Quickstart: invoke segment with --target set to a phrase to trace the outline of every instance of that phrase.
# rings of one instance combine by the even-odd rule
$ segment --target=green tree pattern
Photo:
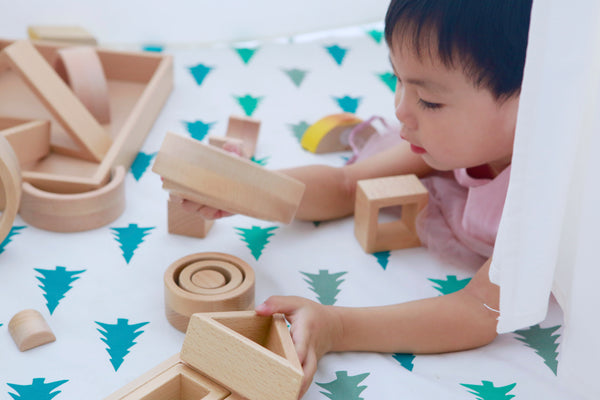
[[[143,152],[139,152],[133,162],[131,166],[131,171],[136,181],[138,181],[143,175],[149,166],[154,157],[155,157],[156,153],[150,153],[148,154]]]
[[[262,97],[254,97],[248,94],[244,96],[234,96],[237,101],[244,111],[247,117],[251,117],[254,112],[255,112],[258,105],[262,99]]]
[[[326,383],[315,383],[319,386],[326,390],[327,392],[323,391],[319,392],[332,400],[364,400],[360,395],[368,386],[359,386],[360,383],[369,376],[369,373],[365,373],[353,376],[349,376],[347,371],[336,371],[336,380]]]
[[[330,46],[326,46],[325,48],[330,55],[334,60],[338,66],[341,66],[343,62],[348,51],[348,49],[340,47],[339,45],[334,45]]]
[[[547,328],[541,328],[539,324],[523,330],[519,330],[515,331],[516,339],[524,343],[529,347],[535,350],[538,355],[543,359],[545,364],[550,368],[555,375],[557,374],[558,360],[558,354],[557,350],[558,346],[557,339],[561,336],[553,333],[562,327],[559,325]]]
[[[367,33],[377,44],[381,44],[383,37],[383,32],[382,30],[378,30],[375,29],[367,31]]]
[[[492,382],[488,381],[482,381],[482,385],[462,384],[461,385],[469,389],[469,393],[473,394],[477,396],[477,400],[507,400],[511,399],[515,397],[514,395],[508,394],[516,385],[516,383],[501,387],[496,387]]]
[[[310,285],[310,289],[317,294],[317,298],[322,305],[333,305],[337,301],[336,296],[340,293],[339,285],[345,280],[340,278],[348,272],[342,272],[330,274],[328,270],[319,270],[319,274],[312,274],[305,272],[300,272],[308,278],[303,280]]]
[[[242,60],[245,65],[247,65],[258,50],[258,48],[235,48],[236,53],[237,53]]]
[[[189,70],[197,84],[197,85],[201,86],[207,75],[211,72],[213,68],[203,64],[197,64],[197,65],[190,67],[189,66]]]
[[[455,275],[447,275],[445,280],[433,279],[428,279],[428,280],[439,286],[434,286],[435,289],[439,291],[443,295],[453,293],[457,291],[462,289],[470,282],[471,278],[460,279],[459,281]]]
[[[115,236],[115,240],[119,241],[123,256],[128,264],[133,256],[134,252],[143,241],[145,236],[148,235],[150,230],[154,229],[154,227],[141,228],[136,224],[129,224],[128,227],[122,228],[110,228]]]
[[[38,285],[44,292],[44,296],[47,302],[47,308],[52,315],[60,301],[72,287],[71,285],[75,280],[79,279],[78,275],[86,271],[85,270],[73,271],[68,271],[64,266],[57,266],[54,270],[48,269],[35,268],[34,270],[41,274],[41,277],[36,277],[42,285]]]
[[[296,87],[300,87],[308,72],[309,71],[293,68],[295,69],[283,69],[284,73],[289,77]]]
[[[100,339],[108,346],[106,349],[110,356],[110,362],[116,372],[123,362],[125,356],[129,353],[129,349],[137,343],[134,341],[143,331],[137,331],[150,322],[146,322],[135,324],[130,324],[128,319],[119,318],[116,324],[112,324],[96,322],[103,329],[97,329],[104,337]]]
[[[243,241],[247,243],[247,247],[250,249],[252,254],[257,261],[261,255],[264,248],[269,241],[269,237],[273,236],[275,234],[271,232],[279,228],[274,226],[272,227],[262,228],[258,226],[253,226],[249,229],[241,228],[235,228],[240,236],[241,236]]]
[[[288,124],[294,136],[298,141],[299,142],[301,141],[304,134],[309,127],[310,125],[305,121],[301,121],[296,124]]]
[[[216,122],[210,122],[206,123],[200,120],[189,122],[184,120],[183,123],[192,138],[197,140],[202,141],[213,127]]]
[[[389,262],[389,258],[391,253],[390,251],[383,251],[379,252],[373,253],[373,255],[377,260],[380,266],[381,266],[385,271]]]
[[[385,72],[380,74],[376,74],[383,83],[394,93],[396,88],[396,77],[393,73],[389,72]]]
[[[9,232],[7,236],[0,244],[0,254],[4,252],[6,246],[11,242],[11,238],[16,235],[20,234],[22,229],[26,228],[26,226],[13,226]]]
[[[63,380],[45,383],[45,378],[34,378],[31,385],[21,385],[10,383],[6,383],[17,393],[8,393],[14,400],[50,400],[62,392],[54,390],[68,381],[69,380]]]
[[[356,113],[357,110],[359,105],[360,105],[361,99],[360,97],[355,98],[345,95],[347,96],[339,97],[334,97],[334,99],[342,110],[345,112],[350,113]]]
[[[393,358],[397,361],[405,368],[410,371],[412,371],[414,367],[413,360],[414,362],[415,356],[416,355],[409,353],[394,353]]]

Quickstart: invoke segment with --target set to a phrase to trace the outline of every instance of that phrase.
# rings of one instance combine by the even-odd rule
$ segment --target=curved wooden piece
[[[101,62],[95,48],[84,46],[76,46],[74,47],[68,47],[58,50],[57,57],[54,67],[59,76],[68,84],[78,98],[96,119],[99,123],[104,124],[110,123],[110,109],[108,87],[107,82]]]
[[[38,346],[55,341],[55,336],[43,317],[38,311],[30,309],[19,312],[13,316],[8,325],[9,331],[12,337],[20,351],[25,351]]]
[[[125,207],[125,189],[124,185],[126,173],[124,166],[120,166],[115,169],[111,181],[105,186],[99,189],[83,193],[69,194],[52,193],[41,190],[28,183],[23,183],[23,191],[20,214],[24,221],[38,228],[58,232],[75,232],[95,229],[110,223],[121,215]]]
[[[199,294],[214,295],[227,292],[238,287],[243,282],[244,278],[241,270],[232,263],[218,260],[206,260],[198,261],[188,265],[181,271],[178,279],[180,287],[190,292]]]
[[[13,223],[18,211],[21,197],[21,178],[19,162],[11,146],[5,137],[0,134],[0,209],[4,209],[0,218],[0,243],[4,240],[11,230]]]
[[[165,272],[164,276],[165,294],[165,310],[168,321],[178,330],[185,332],[192,314],[200,312],[231,311],[249,310],[254,308],[255,275],[253,269],[241,259],[231,255],[215,252],[193,254],[182,258],[172,263]],[[193,274],[206,269],[216,270],[225,276],[227,283],[212,290],[208,288],[201,288],[193,282]],[[193,291],[188,290],[182,286],[191,287],[195,287]],[[228,273],[231,276],[227,282]],[[182,285],[181,280],[187,282]]]
[[[350,150],[349,135],[354,127],[363,121],[353,114],[347,113],[329,115],[312,124],[304,133],[301,140],[301,146],[305,149],[316,154]],[[376,131],[371,127],[367,127],[361,135],[361,141],[364,142]]]

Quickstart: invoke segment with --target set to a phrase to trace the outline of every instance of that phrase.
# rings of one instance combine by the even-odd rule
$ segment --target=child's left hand
[[[272,296],[256,308],[257,315],[271,315],[275,313],[283,313],[291,325],[290,332],[304,372],[304,377],[299,395],[300,399],[308,389],[316,372],[318,360],[333,348],[334,343],[342,337],[342,325],[332,306],[325,306],[305,298],[290,296]]]

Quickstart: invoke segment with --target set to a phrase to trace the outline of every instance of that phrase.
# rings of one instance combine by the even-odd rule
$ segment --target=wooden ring
[[[73,47],[66,47],[58,50],[54,68],[58,74],[70,87],[76,96],[95,118],[99,123],[104,124],[110,123],[110,106],[107,81],[104,72],[100,59],[94,48],[85,46],[75,46]]]
[[[192,293],[211,295],[224,293],[234,289],[240,285],[244,278],[240,269],[231,263],[218,260],[204,260],[191,263],[181,270],[178,281],[180,287]],[[210,285],[210,281],[205,278],[211,279],[212,276],[215,280],[223,279],[223,285],[214,286]]]
[[[237,311],[250,310],[254,308],[255,275],[253,269],[244,261],[229,254],[214,252],[192,254],[177,260],[168,267],[164,274],[165,296],[165,310],[168,321],[178,330],[185,332],[192,314],[200,312]],[[235,269],[242,275],[242,281],[236,286],[219,293],[212,291],[206,293],[194,293],[181,287],[180,282],[182,272],[187,267],[203,261],[208,262],[201,265],[216,265],[216,263],[229,265],[228,270]],[[234,274],[228,283],[234,282]],[[226,288],[227,284],[217,289]],[[225,271],[224,267],[219,271]]]
[[[43,317],[37,310],[28,309],[15,314],[10,321],[8,327],[10,334],[20,351],[24,351],[41,345],[55,341],[55,336]]]
[[[12,228],[14,220],[18,212],[21,196],[21,176],[19,162],[11,146],[8,141],[4,136],[0,135],[0,209],[3,205],[3,211],[0,217],[0,243],[5,239],[10,232]]]
[[[94,229],[108,224],[120,216],[125,208],[125,178],[126,174],[124,166],[118,166],[114,171],[111,181],[103,187],[88,192],[71,194],[54,193],[41,190],[26,182],[22,184],[23,192],[20,214],[24,221],[38,228],[58,232],[76,232]]]

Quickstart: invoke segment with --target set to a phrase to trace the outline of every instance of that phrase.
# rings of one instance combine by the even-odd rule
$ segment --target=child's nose
[[[403,124],[406,129],[416,129],[417,125],[417,122],[413,112],[411,111],[403,89],[401,87],[397,87],[396,95],[395,114],[398,120]]]

